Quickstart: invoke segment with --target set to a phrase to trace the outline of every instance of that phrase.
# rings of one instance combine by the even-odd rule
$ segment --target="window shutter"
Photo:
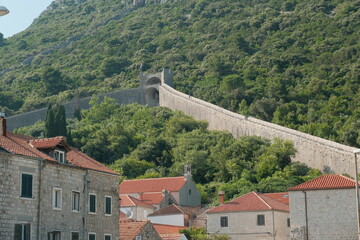
[[[105,211],[106,214],[111,214],[111,198],[110,197],[106,197],[106,211],[105,209],[106,213]]]
[[[21,197],[33,198],[32,197],[32,184],[33,176],[28,174],[22,174],[22,182]]]
[[[15,224],[14,239],[15,240],[22,240],[22,225],[20,224]]]

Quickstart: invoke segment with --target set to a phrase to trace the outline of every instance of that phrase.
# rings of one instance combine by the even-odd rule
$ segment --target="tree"
[[[63,106],[59,104],[54,105],[56,106],[49,105],[47,111],[46,117],[45,124],[44,136],[48,138],[50,137],[61,136],[67,136],[68,132],[67,131],[66,115],[64,106]]]

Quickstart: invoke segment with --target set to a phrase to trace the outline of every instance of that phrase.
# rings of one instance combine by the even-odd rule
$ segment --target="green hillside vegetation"
[[[160,71],[163,67],[169,67],[175,74],[175,88],[238,113],[249,115],[318,136],[354,146],[360,147],[360,90],[360,49],[359,0],[266,0],[189,0],[169,1],[163,4],[149,2],[143,7],[131,10],[130,0],[125,5],[116,0],[89,0],[78,3],[68,0],[59,4],[55,3],[43,14],[26,31],[0,42],[0,64],[4,70],[0,78],[0,105],[10,114],[44,106],[48,103],[72,99],[77,87],[81,96],[86,96],[115,89],[136,87],[139,70],[154,72]],[[63,46],[51,51],[47,51],[54,46]]]
[[[288,187],[295,185],[319,175],[319,171],[298,163],[290,163],[290,159],[296,152],[292,143],[288,141],[277,139],[271,142],[269,140],[253,136],[248,136],[235,139],[228,132],[207,130],[207,122],[196,120],[179,112],[175,112],[163,107],[154,108],[137,105],[120,106],[107,97],[100,104],[97,98],[93,98],[91,102],[92,106],[89,110],[82,110],[83,117],[80,121],[72,119],[68,126],[71,131],[73,145],[97,160],[106,164],[128,179],[173,176],[183,176],[183,168],[187,162],[191,163],[193,178],[203,193],[204,202],[216,197],[218,189],[225,190],[227,199],[254,190],[262,192],[271,192],[286,191]],[[17,130],[20,133],[42,137],[44,133],[44,122],[35,125]]]

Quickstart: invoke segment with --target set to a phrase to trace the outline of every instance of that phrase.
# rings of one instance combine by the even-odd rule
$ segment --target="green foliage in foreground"
[[[228,235],[224,234],[219,235],[213,234],[208,235],[205,228],[199,228],[189,227],[191,228],[179,230],[181,231],[179,232],[182,233],[190,240],[230,240],[230,238]]]
[[[106,164],[127,179],[140,178],[174,176],[182,176],[185,163],[191,162],[193,178],[198,185],[204,203],[216,198],[218,190],[225,190],[227,199],[250,191],[269,192],[286,191],[290,187],[317,176],[321,173],[298,163],[290,163],[290,159],[296,152],[292,143],[286,140],[274,139],[271,143],[269,140],[254,136],[247,136],[235,139],[228,132],[207,130],[207,123],[203,121],[197,121],[181,113],[161,107],[152,108],[147,106],[133,105],[120,106],[111,99],[106,97],[101,103],[98,98],[93,98],[91,102],[92,108],[82,111],[82,119],[68,121],[75,146],[94,158]],[[21,133],[34,133],[42,135],[33,127],[17,130]],[[43,126],[38,123],[37,128]]]
[[[7,39],[0,39],[0,110],[9,114],[26,111],[58,101],[71,100],[77,88],[81,97],[97,93],[138,86],[137,77],[141,66],[142,71],[156,72],[167,66],[175,73],[175,87],[179,90],[233,111],[252,116],[324,138],[359,147],[360,143],[360,52],[359,31],[360,5],[358,1],[346,0],[196,0],[167,1],[161,5],[148,0],[146,5],[119,17],[119,13],[131,7],[132,0],[89,0],[85,1],[56,1],[25,31]]]

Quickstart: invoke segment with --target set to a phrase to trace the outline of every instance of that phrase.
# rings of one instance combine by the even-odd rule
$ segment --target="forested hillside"
[[[207,130],[207,123],[203,121],[197,121],[179,112],[175,112],[163,107],[154,108],[150,107],[135,105],[120,106],[107,97],[101,104],[95,97],[91,102],[92,106],[89,110],[82,110],[83,118],[79,121],[74,119],[69,122],[68,126],[71,131],[69,142],[97,160],[109,165],[113,169],[119,172],[124,179],[177,176],[184,175],[183,168],[187,162],[191,163],[193,178],[202,192],[203,203],[216,201],[218,190],[225,190],[227,200],[236,195],[244,194],[250,191],[271,192],[287,191],[287,188],[311,179],[321,174],[319,170],[309,168],[301,163],[290,163],[290,159],[296,152],[293,145],[290,141],[276,139],[272,142],[266,139],[254,136],[249,136],[236,139],[227,132]],[[43,138],[45,125],[42,121],[38,124],[18,130],[17,132]]]
[[[2,69],[0,76],[0,104],[8,114],[24,111],[42,106],[46,103],[71,99],[77,87],[81,96],[123,88],[136,87],[138,71],[156,72],[167,66],[175,73],[175,88],[236,112],[249,115],[315,135],[354,146],[360,146],[360,123],[359,119],[360,94],[359,90],[360,76],[360,10],[360,1],[340,0],[186,0],[169,1],[161,4],[150,0],[142,7],[134,8],[129,1],[109,0],[67,1],[54,2],[34,23],[29,29],[8,39],[0,39],[0,65]]]

